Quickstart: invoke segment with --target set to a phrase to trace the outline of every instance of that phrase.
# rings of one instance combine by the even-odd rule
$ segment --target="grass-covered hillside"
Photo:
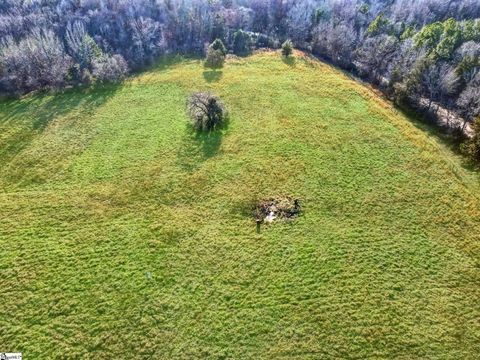
[[[477,175],[464,167],[453,153],[372,92],[332,67],[296,54],[296,60],[283,61],[278,53],[268,52],[241,59],[229,59],[221,71],[207,70],[199,60],[170,60],[119,85],[86,90],[71,90],[59,95],[35,95],[0,103],[0,324],[0,351],[22,351],[25,359],[54,358],[113,358],[312,359],[322,358],[475,359],[480,351],[480,202]],[[184,113],[187,96],[197,90],[214,92],[229,109],[229,120],[225,127],[209,135],[196,135]],[[301,199],[303,215],[293,221],[262,226],[258,232],[251,210],[256,201],[275,196],[290,196]]]

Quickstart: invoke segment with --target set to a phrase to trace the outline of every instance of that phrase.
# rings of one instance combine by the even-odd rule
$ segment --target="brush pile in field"
[[[259,202],[256,206],[254,211],[254,215],[257,223],[265,222],[266,223],[271,223],[278,220],[282,221],[286,221],[291,220],[297,217],[300,213],[301,208],[299,200],[289,197],[279,197],[277,198],[272,198]]]

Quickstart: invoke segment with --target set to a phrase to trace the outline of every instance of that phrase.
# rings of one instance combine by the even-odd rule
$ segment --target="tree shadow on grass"
[[[282,56],[282,61],[287,65],[291,67],[295,67],[296,63],[296,58],[294,56],[290,56],[288,57]]]
[[[158,58],[152,61],[146,65],[136,70],[134,74],[143,73],[151,71],[163,71],[169,69],[178,65],[186,61],[197,60],[201,57],[194,55],[188,55],[176,54],[174,55],[165,55]]]
[[[228,134],[229,123],[230,121],[228,117],[227,117],[221,126],[209,132],[198,131],[188,122],[186,126],[184,140],[183,144],[177,153],[178,163],[182,169],[192,172],[199,168],[203,162],[217,155],[218,155],[221,144],[224,136]]]
[[[403,106],[395,105],[395,110],[401,113],[408,118],[411,123],[417,128],[421,130],[429,136],[434,138],[446,146],[451,151],[460,157],[461,161],[460,162],[462,167],[467,170],[477,172],[478,174],[478,166],[468,159],[461,151],[460,147],[464,140],[460,137],[455,135],[455,133],[439,125],[433,120],[411,108],[407,106]]]
[[[85,88],[70,89],[59,93],[41,93],[28,95],[22,98],[6,100],[0,103],[0,127],[6,128],[15,124],[22,124],[24,128],[22,131],[18,131],[0,141],[0,162],[5,163],[30,145],[37,134],[42,133],[53,120],[66,116],[71,112],[78,111],[87,116],[94,113],[95,110],[113,96],[121,84],[108,84],[108,85]]]
[[[220,70],[216,69],[210,69],[212,70],[207,70],[203,71],[203,76],[205,80],[209,83],[213,82],[217,82],[222,78],[223,74],[224,73]]]
[[[92,111],[107,101],[118,90],[119,84],[109,84],[109,85],[86,88],[69,89],[60,93],[42,93],[30,95],[23,98],[6,100],[2,105],[0,109],[3,110],[0,116],[0,124],[5,124],[10,122],[23,121],[28,118],[34,118],[31,124],[33,129],[38,130],[44,130],[53,119],[64,116],[77,109],[88,112]]]

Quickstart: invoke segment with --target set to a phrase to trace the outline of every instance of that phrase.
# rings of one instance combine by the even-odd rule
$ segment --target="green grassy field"
[[[459,158],[437,139],[426,133],[374,93],[337,70],[297,53],[296,61],[283,61],[277,52],[229,60],[221,71],[204,69],[200,60],[173,59],[117,85],[87,90],[73,90],[57,95],[37,95],[0,103],[0,351],[21,351],[25,359],[56,358],[123,358],[302,359],[335,358],[366,359],[476,359],[480,352],[480,190],[477,174],[463,167]],[[193,133],[185,114],[185,99],[194,90],[209,90],[222,97],[231,114],[224,129],[206,137]],[[250,210],[256,200],[278,195],[290,195],[302,199],[304,214],[294,222],[269,225],[257,232]]]

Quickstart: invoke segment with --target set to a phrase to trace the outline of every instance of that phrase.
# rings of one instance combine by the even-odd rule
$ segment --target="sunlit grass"
[[[295,61],[284,62],[278,53],[268,52],[245,58],[230,59],[222,70],[208,71],[199,60],[172,59],[121,84],[60,94],[31,96],[0,104],[0,322],[0,351],[22,351],[25,358],[106,358],[147,356],[151,358],[413,358],[475,359],[480,352],[479,260],[480,220],[477,175],[462,167],[458,158],[434,138],[421,131],[384,100],[335,69],[297,53]],[[200,136],[191,131],[185,113],[186,96],[196,90],[211,91],[220,96],[230,111],[229,124],[219,132]],[[286,194],[302,199],[304,214],[294,222],[262,227],[258,233],[249,210],[257,199]]]

